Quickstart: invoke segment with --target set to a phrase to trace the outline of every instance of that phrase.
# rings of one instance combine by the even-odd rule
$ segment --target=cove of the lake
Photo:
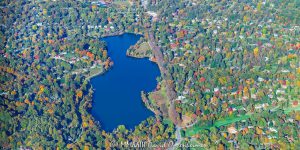
[[[123,35],[107,37],[100,39],[107,42],[108,54],[114,63],[113,67],[108,71],[101,75],[92,78],[91,81],[94,90],[93,99],[93,106],[91,111],[96,120],[100,122],[101,128],[107,131],[111,131],[121,125],[125,125],[127,129],[132,129],[141,122],[154,114],[144,106],[141,97],[141,91],[150,92],[154,90],[157,83],[156,78],[161,75],[157,64],[150,61],[147,58],[139,59],[126,56],[126,52],[128,48],[139,40],[141,36],[133,34],[123,34]]]

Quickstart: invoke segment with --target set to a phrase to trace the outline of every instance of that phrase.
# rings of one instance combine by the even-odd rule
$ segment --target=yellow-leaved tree
[[[257,46],[253,51],[255,57],[258,57],[259,53],[259,48]]]

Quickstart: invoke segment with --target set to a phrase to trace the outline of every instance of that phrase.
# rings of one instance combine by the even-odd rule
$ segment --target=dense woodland
[[[175,131],[181,127],[182,144],[200,144],[213,149],[257,149],[261,148],[292,149],[299,147],[300,125],[299,101],[300,97],[300,65],[299,60],[300,38],[300,2],[296,0],[277,0],[273,1],[245,0],[220,1],[200,0],[186,0],[112,1],[105,5],[96,1],[44,1],[2,0],[0,4],[1,12],[0,31],[0,114],[1,148],[6,149],[15,149],[23,147],[36,148],[64,149],[121,148],[111,143],[130,141],[150,141],[154,143],[161,143],[168,140],[176,141]],[[120,34],[126,32],[142,34],[145,36],[135,47],[142,43],[145,45],[149,39],[149,32],[154,34],[155,42],[161,49],[170,76],[158,78],[158,86],[155,92],[142,94],[149,99],[147,106],[157,112],[163,112],[144,121],[133,130],[128,130],[122,124],[111,133],[105,132],[89,112],[92,106],[93,88],[88,80],[93,76],[106,71],[113,66],[113,62],[107,54],[106,43],[98,39],[102,37]],[[166,83],[171,83],[175,88],[177,99],[170,100],[166,95]],[[170,103],[174,104],[176,113],[167,113]],[[155,61],[155,56],[147,52],[146,56]],[[175,120],[171,119],[173,114],[177,114]],[[133,48],[129,53],[135,53]],[[154,13],[158,16],[150,15]]]
[[[178,98],[175,102],[176,110],[179,114],[177,119],[183,127],[187,127],[186,132],[187,141],[194,141],[200,143],[204,140],[210,148],[215,146],[235,148],[239,147],[243,149],[247,148],[290,148],[299,146],[299,100],[300,92],[299,87],[300,71],[299,66],[300,18],[299,11],[300,3],[296,1],[253,1],[249,0],[235,1],[182,1],[170,0],[168,1],[151,1],[148,9],[159,13],[159,20],[153,26],[158,44],[163,49],[165,60],[169,61],[168,68],[172,76],[172,80],[175,85]],[[248,137],[242,132],[250,126],[255,127],[249,131],[260,130],[259,134],[251,131]],[[283,126],[292,127],[294,132],[277,134],[283,130]],[[277,122],[278,126],[269,126],[273,122]],[[276,112],[283,111],[286,115]],[[263,124],[256,125],[262,120]],[[272,137],[273,132],[278,133]],[[260,113],[266,114],[261,117]],[[216,140],[222,138],[225,140]]]
[[[6,1],[1,1],[1,7],[2,23],[1,30],[1,77],[1,144],[2,148],[14,149],[22,147],[41,148],[75,148],[79,149],[92,147],[99,148],[109,148],[112,141],[121,141],[138,139],[142,140],[155,139],[155,141],[172,138],[174,125],[168,122],[163,125],[160,117],[147,119],[130,132],[121,125],[114,133],[107,133],[101,130],[101,125],[88,113],[91,106],[93,89],[89,82],[89,77],[110,68],[114,64],[107,55],[106,44],[98,39],[99,37],[124,32],[134,32],[133,25],[137,24],[132,18],[133,13],[128,13],[127,18],[120,20],[124,14],[119,14],[113,7],[103,7],[86,2],[72,1],[54,2]]]

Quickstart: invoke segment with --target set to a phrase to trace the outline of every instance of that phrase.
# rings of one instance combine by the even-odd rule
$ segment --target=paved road
[[[177,126],[176,129],[176,134],[175,132],[176,140],[176,141],[172,147],[168,148],[168,150],[174,150],[178,145],[179,147],[179,145],[182,141],[181,132],[180,134],[181,129],[182,128]]]
[[[181,128],[179,127],[177,127],[176,132],[176,143],[174,144],[174,148],[175,147],[180,144],[182,140],[181,133],[180,134]]]

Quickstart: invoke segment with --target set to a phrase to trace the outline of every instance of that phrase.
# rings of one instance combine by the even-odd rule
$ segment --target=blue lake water
[[[141,97],[141,91],[149,92],[154,90],[157,84],[156,77],[160,76],[158,65],[146,59],[139,59],[126,56],[126,52],[129,47],[137,42],[141,36],[133,34],[122,34],[124,35],[108,37],[101,39],[107,42],[108,52],[108,56],[110,56],[114,63],[113,67],[107,72],[102,75],[97,76],[91,79],[92,84],[94,89],[92,114],[100,123],[102,128],[107,131],[111,131],[121,125],[125,125],[127,128],[132,129],[141,122],[154,114],[144,106]]]

